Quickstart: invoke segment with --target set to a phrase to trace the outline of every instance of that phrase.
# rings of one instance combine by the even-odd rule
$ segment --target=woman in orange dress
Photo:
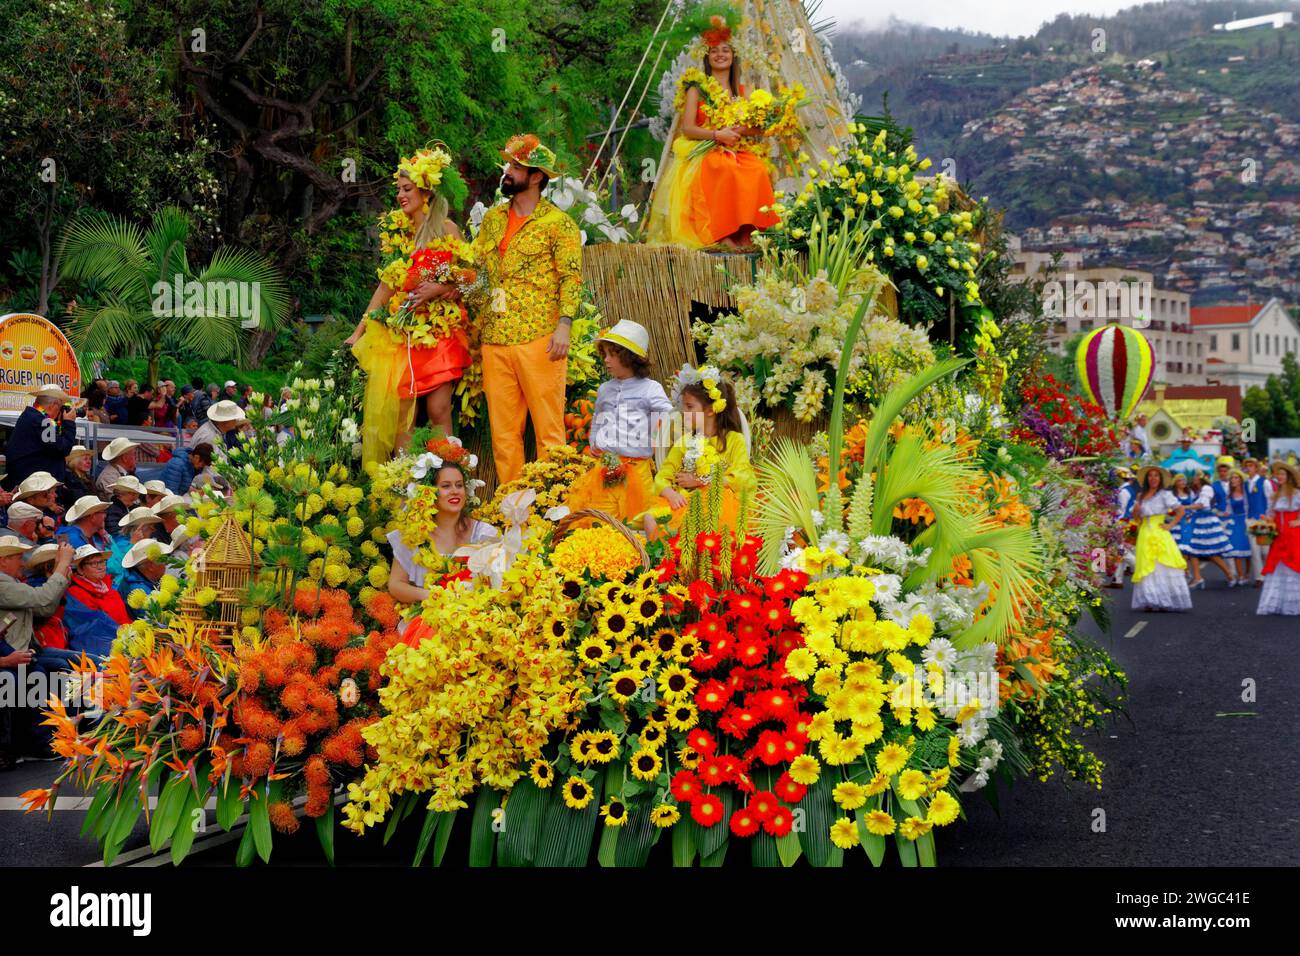
[[[649,241],[675,244],[695,248],[719,245],[732,249],[749,247],[751,232],[771,227],[780,220],[770,209],[775,201],[762,130],[725,122],[735,99],[746,96],[745,86],[739,82],[740,66],[727,25],[715,25],[703,33],[707,48],[702,69],[688,69],[679,83],[677,100],[681,105],[672,146],[673,163],[657,187],[647,226]]]
[[[379,271],[380,281],[361,320],[347,341],[367,375],[362,424],[363,460],[380,462],[405,449],[414,423],[416,398],[424,396],[430,426],[452,434],[451,404],[457,382],[472,363],[467,312],[461,303],[435,295],[434,272],[454,267],[457,256],[449,249],[462,241],[459,228],[447,217],[450,197],[465,188],[445,150],[435,146],[402,161],[394,175],[399,209],[380,218],[381,248],[388,260]]]

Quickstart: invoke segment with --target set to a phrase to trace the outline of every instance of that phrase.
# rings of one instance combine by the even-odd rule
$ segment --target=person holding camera
[[[7,488],[12,489],[35,472],[46,472],[62,483],[66,469],[66,457],[76,443],[76,412],[70,403],[74,399],[56,385],[44,385],[33,392],[34,402],[19,415],[6,449],[8,471],[4,481]]]

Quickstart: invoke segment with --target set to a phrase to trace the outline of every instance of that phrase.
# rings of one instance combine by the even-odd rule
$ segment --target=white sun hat
[[[161,523],[161,519],[154,512],[152,508],[141,506],[132,509],[118,521],[119,528],[126,529],[142,525]]]
[[[65,516],[65,524],[72,524],[90,515],[106,510],[110,507],[110,503],[106,502],[94,495],[85,495],[78,498],[68,510]]]
[[[142,496],[146,494],[146,490],[143,484],[133,475],[125,475],[115,481],[111,486],[111,490],[115,492],[128,491],[136,494]]]
[[[647,330],[641,325],[631,320],[621,320],[613,326],[599,335],[596,341],[606,341],[626,348],[641,358],[646,358],[648,354],[649,342],[649,336]]]
[[[12,535],[0,536],[0,557],[7,557],[16,554],[23,554],[33,550],[32,546],[27,544],[17,537]]]
[[[167,494],[153,506],[153,513],[161,517],[164,514],[183,510],[188,508],[188,503],[183,497],[172,494]]]
[[[246,418],[245,412],[234,401],[224,400],[215,403],[208,408],[207,415],[208,419],[213,422],[239,421]]]
[[[98,549],[94,544],[86,544],[77,548],[74,554],[74,564],[78,566],[86,560],[97,555],[108,556],[112,553],[107,550]]]
[[[34,495],[46,492],[62,484],[47,472],[39,471],[31,474],[16,488],[13,496],[13,500],[22,501]]]
[[[142,539],[131,546],[122,561],[123,567],[128,569],[133,568],[141,562],[155,559],[150,556],[156,548],[158,556],[163,556],[171,554],[173,550],[173,545],[153,539]]]
[[[127,452],[131,450],[139,447],[139,444],[131,441],[123,436],[112,440],[105,448],[101,454],[102,460],[112,462]]]

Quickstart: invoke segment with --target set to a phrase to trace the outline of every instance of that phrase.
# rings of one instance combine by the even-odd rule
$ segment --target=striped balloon
[[[1076,355],[1076,365],[1081,385],[1085,394],[1104,409],[1111,419],[1124,420],[1129,418],[1149,387],[1153,374],[1153,357],[1151,347],[1143,335],[1133,328],[1111,323],[1086,335],[1079,345]]]

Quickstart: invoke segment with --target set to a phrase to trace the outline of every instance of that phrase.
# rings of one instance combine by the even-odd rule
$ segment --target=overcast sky
[[[1001,35],[1022,36],[1034,33],[1042,23],[1062,12],[1074,14],[1109,14],[1136,4],[1138,0],[991,0],[823,0],[816,16],[831,16],[842,26],[861,21],[868,26],[883,26],[891,16],[910,22]]]

